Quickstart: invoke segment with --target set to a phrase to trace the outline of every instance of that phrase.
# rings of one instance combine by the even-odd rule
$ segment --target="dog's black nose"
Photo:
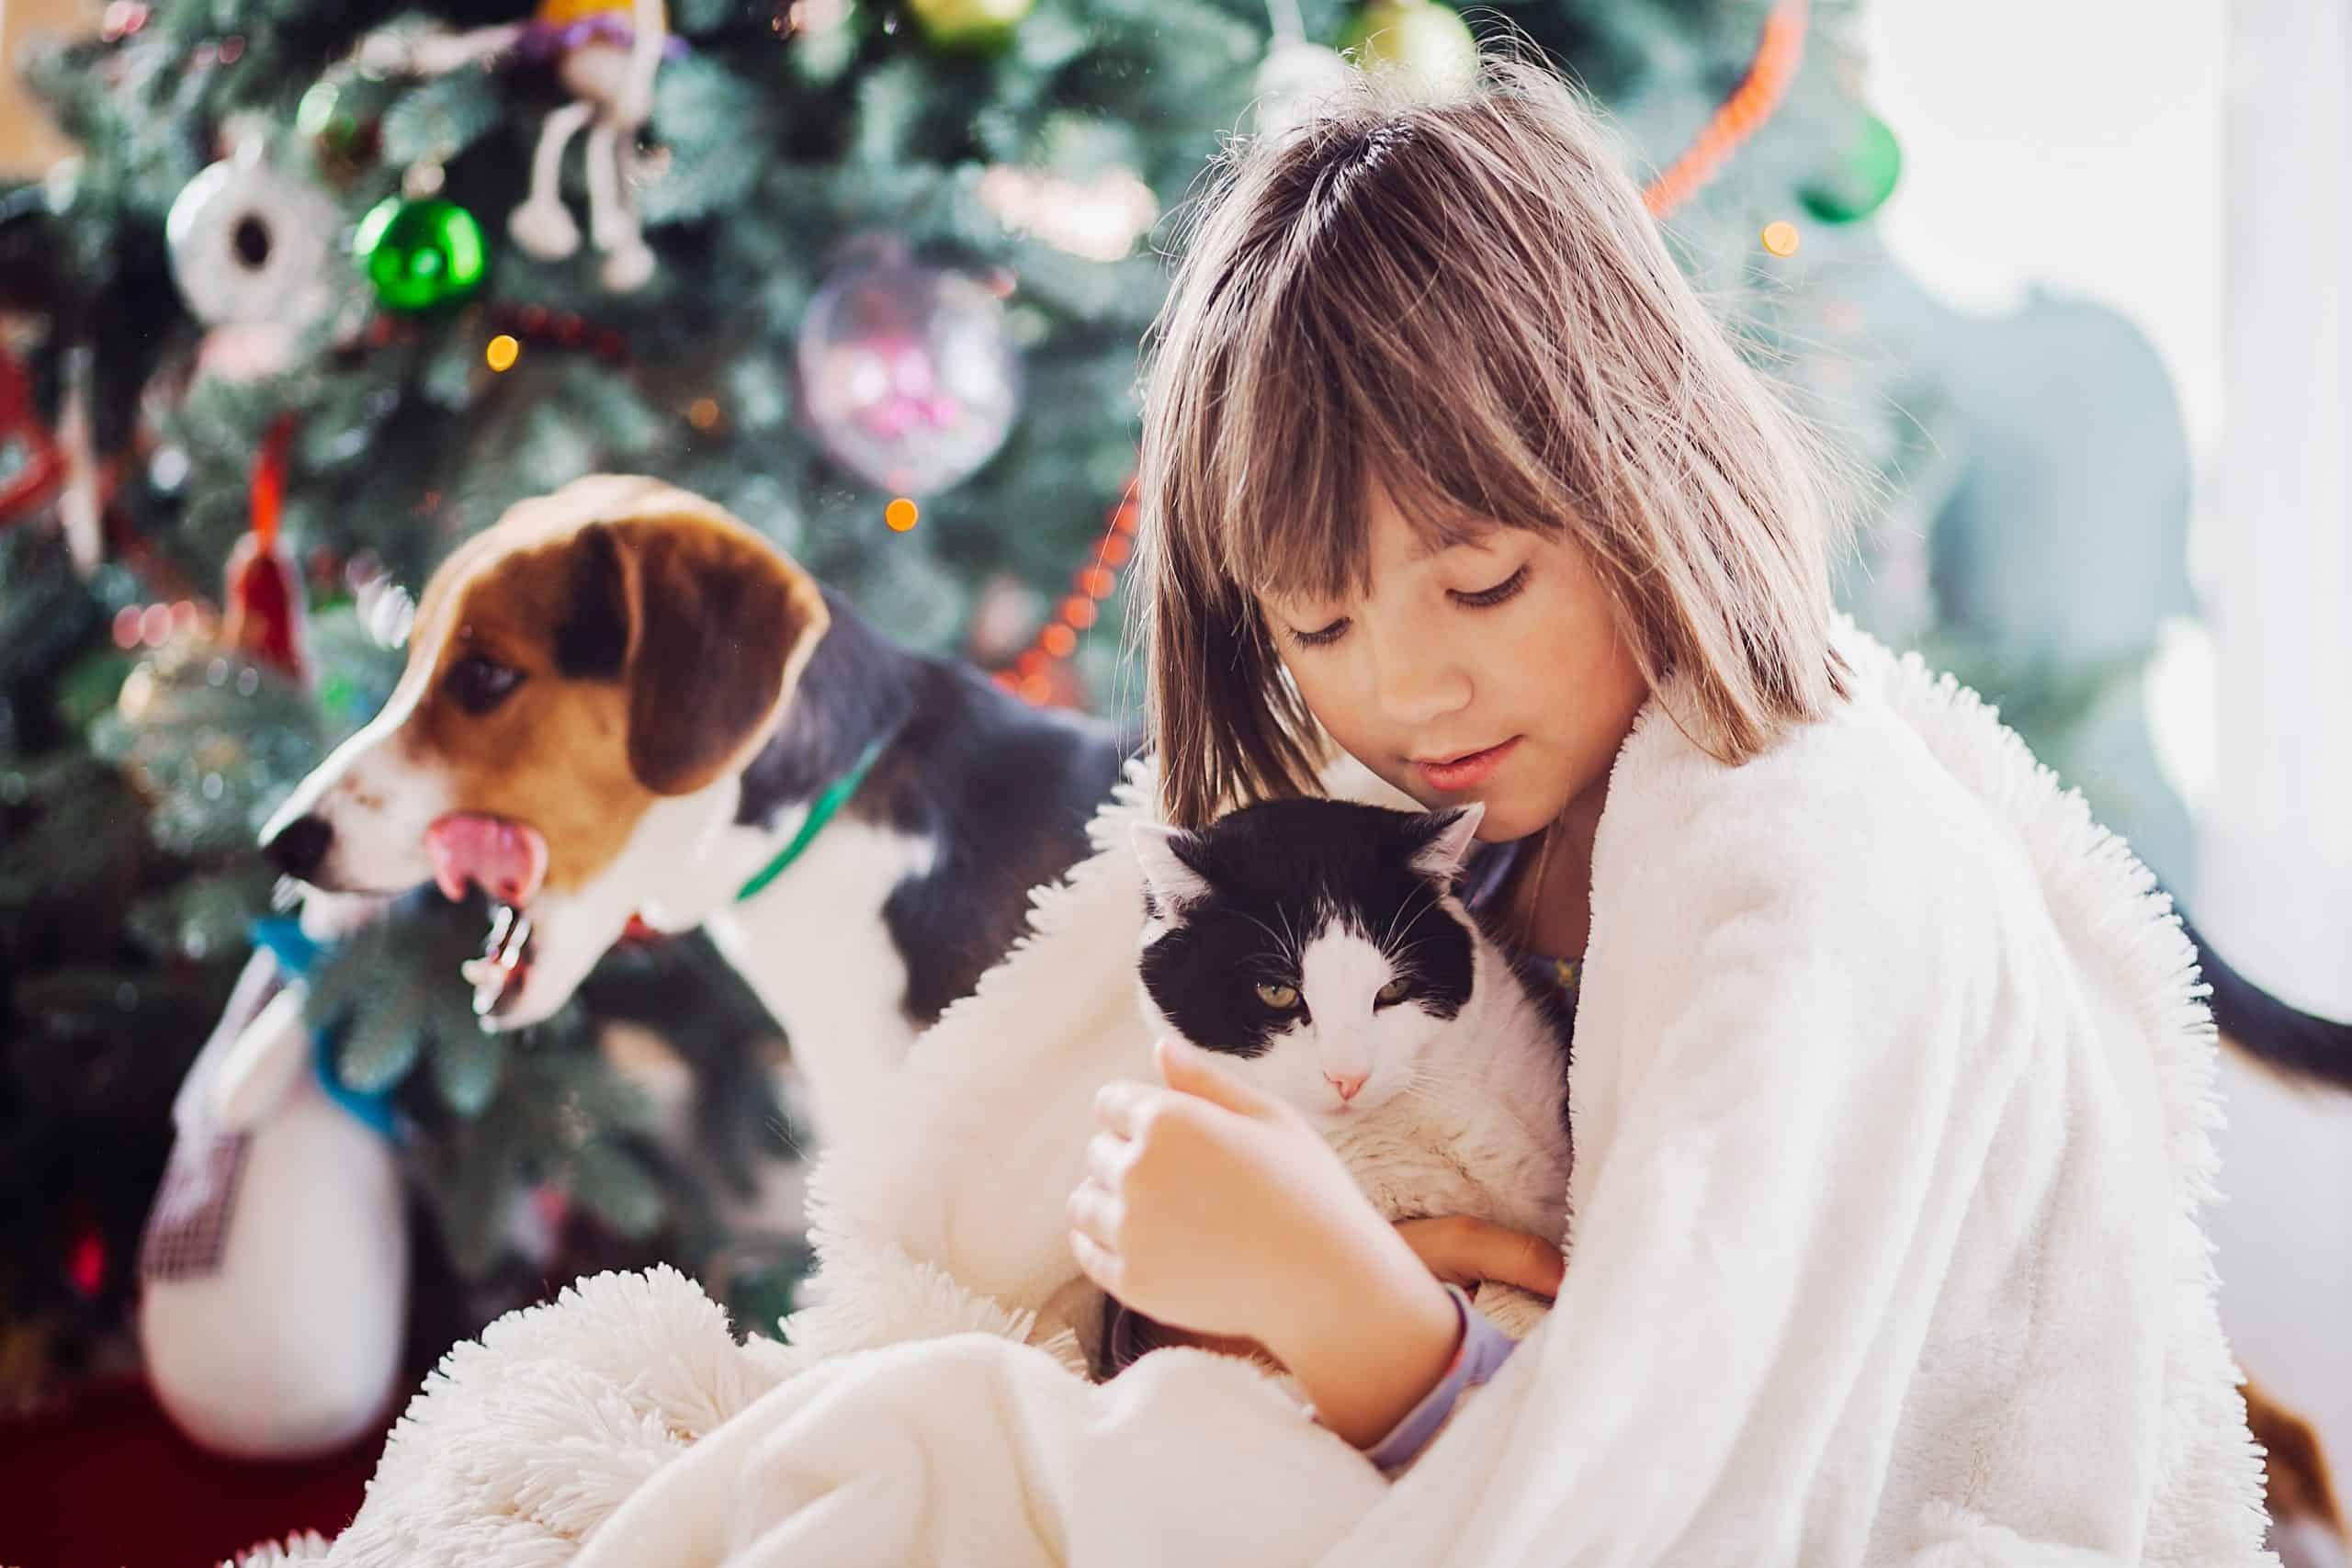
[[[334,837],[331,824],[321,817],[311,815],[299,818],[288,824],[261,847],[283,873],[299,880],[309,880],[323,861]]]

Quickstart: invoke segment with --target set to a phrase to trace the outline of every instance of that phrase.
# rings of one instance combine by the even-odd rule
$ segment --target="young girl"
[[[1168,821],[1195,828],[1238,803],[1313,790],[1329,740],[1426,807],[1476,800],[1509,936],[1587,975],[1576,1043],[1577,1226],[1565,1279],[1499,1233],[1401,1234],[1380,1220],[1306,1123],[1173,1042],[1160,1047],[1161,1085],[1111,1085],[1069,1212],[1071,1247],[1087,1276],[1137,1311],[1209,1345],[1254,1340],[1297,1376],[1322,1423],[1393,1470],[1414,1457],[1510,1348],[1482,1340],[1450,1281],[1497,1276],[1561,1293],[1552,1322],[1517,1357],[1589,1401],[1511,1427],[1563,1489],[1542,1501],[1489,1495],[1480,1549],[1449,1540],[1447,1560],[1502,1562],[1570,1539],[1557,1502],[1605,1471],[1576,1528],[1612,1562],[1947,1561],[2256,1561],[2253,1465],[2184,1179],[2167,1179],[2166,1070],[2137,1025],[2159,1008],[2096,970],[2060,895],[2121,862],[2083,825],[2078,868],[2049,868],[1887,698],[1863,690],[1828,583],[1862,488],[1743,357],[1681,276],[1597,118],[1542,64],[1502,59],[1460,100],[1406,106],[1366,85],[1287,137],[1242,145],[1203,206],[1152,348],[1141,474],[1149,701]],[[2138,942],[2187,1007],[2188,975],[2148,935]],[[1383,1560],[1414,1560],[1393,1519],[1378,1539]]]

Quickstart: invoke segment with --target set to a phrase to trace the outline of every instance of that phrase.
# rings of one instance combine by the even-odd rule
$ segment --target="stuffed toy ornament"
[[[391,899],[311,893],[297,922],[262,922],[258,946],[175,1101],[175,1145],[141,1244],[139,1337],[157,1403],[193,1441],[233,1458],[291,1459],[334,1451],[386,1415],[401,1368],[407,1307],[411,1236],[386,1103],[330,1085],[323,1037],[305,1025],[298,971],[314,949],[379,917]]]
[[[577,253],[581,231],[558,191],[562,155],[571,138],[585,127],[591,243],[604,256],[601,279],[612,292],[631,292],[650,280],[656,267],[630,199],[624,164],[636,160],[635,136],[650,118],[654,79],[662,58],[684,54],[684,41],[669,32],[662,0],[541,0],[531,20],[462,32],[401,30],[372,34],[361,44],[359,65],[373,73],[434,76],[506,57],[550,64],[572,101],[548,115],[534,152],[528,197],[509,215],[509,234],[521,250],[540,261],[560,261]]]

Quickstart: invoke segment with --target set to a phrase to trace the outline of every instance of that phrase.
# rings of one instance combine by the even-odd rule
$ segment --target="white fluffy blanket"
[[[885,1105],[838,1136],[812,1179],[823,1298],[787,1322],[792,1347],[735,1346],[718,1311],[675,1274],[599,1278],[454,1351],[394,1433],[361,1514],[325,1556],[353,1568],[944,1563],[1359,1564],[2243,1564],[2262,1562],[2260,1483],[2196,1212],[2211,1190],[2213,1034],[2188,944],[2147,874],[1971,694],[1842,626],[1862,690],[1840,714],[1736,771],[1703,756],[1653,702],[1617,759],[1599,834],[1574,1073],[1576,1244],[1556,1310],[1394,1486],[1250,1364],[1193,1349],[1160,1351],[1098,1387],[1081,1371],[1101,1303],[1067,1251],[1062,1217],[1101,1082],[1148,1073],[1132,975],[1140,901],[1123,826],[1148,799],[1138,775],[1096,823],[1097,855],[1035,897],[1032,936],[921,1040]]]

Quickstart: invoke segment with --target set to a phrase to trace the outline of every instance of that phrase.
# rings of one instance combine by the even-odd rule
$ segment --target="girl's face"
[[[1284,663],[1310,710],[1338,743],[1385,780],[1430,807],[1484,801],[1479,839],[1500,842],[1541,830],[1582,795],[1603,788],[1613,759],[1647,693],[1641,674],[1617,633],[1602,584],[1574,543],[1498,525],[1476,542],[1430,551],[1382,490],[1372,486],[1370,591],[1346,603],[1268,596],[1261,601]]]

